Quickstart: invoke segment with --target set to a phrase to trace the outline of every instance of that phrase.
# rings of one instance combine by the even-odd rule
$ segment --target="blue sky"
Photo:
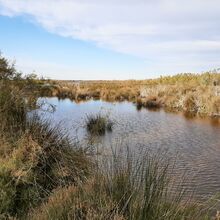
[[[57,79],[142,79],[183,72],[200,72],[220,67],[220,2],[216,0],[185,0],[183,5],[181,0],[123,0],[119,1],[113,0],[48,0],[40,1],[28,0],[0,0],[0,49],[5,56],[16,60],[17,68],[26,73],[34,72],[47,77]]]

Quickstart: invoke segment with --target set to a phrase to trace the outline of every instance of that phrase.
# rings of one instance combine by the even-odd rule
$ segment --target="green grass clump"
[[[104,116],[100,115],[102,114],[98,114],[96,115],[91,115],[87,116],[86,121],[86,126],[87,130],[90,134],[97,135],[104,135],[106,131],[112,131],[113,125],[113,123],[108,117]]]

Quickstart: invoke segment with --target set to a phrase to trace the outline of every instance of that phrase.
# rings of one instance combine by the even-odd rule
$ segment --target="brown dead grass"
[[[208,72],[203,74],[180,74],[173,76],[161,77],[157,79],[149,80],[138,80],[116,81],[81,81],[77,82],[73,81],[52,81],[49,87],[49,91],[48,96],[56,96],[60,98],[69,98],[75,101],[80,101],[94,99],[100,99],[106,101],[129,101],[136,102],[138,108],[142,107],[153,108],[157,108],[164,107],[170,110],[179,111],[191,112],[202,115],[215,116],[220,116],[219,103],[220,92],[218,93],[215,91],[220,90],[220,74],[216,72]],[[143,90],[146,90],[146,94],[143,98],[141,94]],[[156,97],[153,101],[152,97]]]

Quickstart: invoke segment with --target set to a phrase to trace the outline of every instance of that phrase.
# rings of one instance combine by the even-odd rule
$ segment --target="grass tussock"
[[[152,220],[171,220],[194,219],[202,220],[209,219],[207,209],[203,206],[184,199],[184,188],[179,188],[177,192],[170,191],[169,187],[171,180],[168,174],[169,164],[164,162],[157,156],[150,157],[146,155],[138,160],[132,158],[129,152],[123,155],[117,154],[110,158],[104,158],[100,163],[94,178],[89,179],[86,184],[78,186],[72,186],[60,189],[54,192],[46,203],[29,216],[33,219],[39,220],[54,219],[74,219],[78,220],[83,219],[114,219],[127,220],[125,219],[143,220],[147,219]],[[125,161],[123,158],[127,158]]]
[[[95,135],[104,135],[106,131],[112,131],[112,130],[114,123],[106,116],[102,116],[101,114],[97,114],[95,115],[91,115],[87,116],[86,120],[85,121],[87,130],[90,134]]]

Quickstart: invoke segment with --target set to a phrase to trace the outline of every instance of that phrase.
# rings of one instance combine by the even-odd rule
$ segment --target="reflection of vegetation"
[[[182,219],[209,219],[207,210],[208,206],[198,205],[183,199],[183,189],[173,189],[170,180],[168,164],[163,162],[158,158],[144,155],[140,160],[133,160],[129,151],[121,153],[115,152],[107,158],[102,155],[97,161],[93,158],[87,156],[86,152],[76,144],[72,143],[67,137],[62,135],[58,127],[52,128],[48,121],[43,121],[33,115],[28,114],[33,108],[37,108],[35,97],[30,96],[30,91],[42,86],[42,82],[32,77],[23,78],[4,58],[0,57],[0,163],[0,219],[82,219],[159,219],[163,220]],[[97,116],[94,121],[98,121],[106,130],[112,128],[101,116]]]
[[[96,114],[98,115],[91,115],[87,116],[86,121],[86,123],[87,131],[91,133],[92,134],[97,135],[101,135],[105,134],[106,130],[108,131],[112,131],[113,123],[107,116],[103,116],[100,114]]]

